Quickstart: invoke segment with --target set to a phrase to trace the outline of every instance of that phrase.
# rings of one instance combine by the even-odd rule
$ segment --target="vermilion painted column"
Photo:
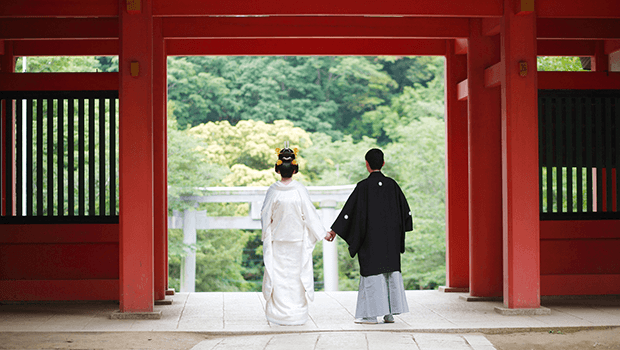
[[[9,40],[0,40],[0,71],[4,73],[13,73],[15,70],[15,60],[16,58],[13,53],[13,41]]]
[[[153,76],[152,72],[153,60],[153,29],[151,11],[151,1],[129,1],[119,0],[120,42],[119,68],[120,72],[119,111],[119,153],[120,267],[120,311],[128,313],[133,312],[152,312],[154,303],[153,286],[154,282],[153,257],[154,244],[153,229],[153,115],[152,108]]]
[[[467,58],[468,66],[468,129],[469,151],[469,246],[470,259],[469,263],[470,295],[476,297],[487,297],[502,296],[502,226],[501,137],[500,110],[500,92],[498,88],[485,88],[485,69],[500,61],[498,36],[492,37],[483,36],[481,31],[482,23],[480,19],[471,19]]]
[[[167,85],[166,53],[162,30],[162,19],[158,17],[153,19],[153,104],[154,176],[154,227],[155,247],[154,252],[155,300],[164,300],[167,287],[167,266],[168,262],[166,249],[167,245],[167,169],[166,161],[167,157],[166,136],[167,130],[166,107]]]
[[[467,116],[467,101],[458,101],[457,90],[457,84],[467,78],[467,55],[455,55],[455,45],[454,40],[447,40],[445,63],[445,90],[446,112],[446,286],[450,288],[469,288],[469,263],[468,176],[468,139]]]
[[[11,215],[15,214],[15,206],[16,200],[15,183],[11,178],[7,178],[7,173],[3,170],[6,169],[7,156],[7,152],[2,152],[0,155],[1,168],[2,170],[0,174],[1,198],[2,204],[0,208],[2,208],[1,215]],[[13,42],[8,40],[0,40],[0,72],[5,73],[13,73],[15,70],[15,58],[13,54]],[[7,119],[9,116],[6,112],[12,106],[7,106],[5,101],[2,101],[2,111],[0,117],[0,119],[2,134],[0,134],[0,141],[2,146],[0,148],[5,149],[7,136],[6,131]],[[11,156],[12,168],[15,175],[15,168],[16,170],[14,156]],[[12,188],[8,192],[6,184],[10,181],[14,182]],[[7,196],[10,196],[10,204],[10,208],[7,208]],[[15,151],[13,147],[10,154],[14,155]],[[14,127],[15,120],[11,123]],[[1,79],[0,84],[2,84]]]
[[[605,52],[605,41],[597,41],[595,45],[595,55],[591,61],[591,71],[595,71],[600,72],[609,70],[609,56]]]
[[[509,308],[540,308],[540,249],[538,189],[538,125],[536,53],[536,12],[518,14],[522,1],[505,0],[505,13],[501,23],[501,48],[502,64],[501,85],[502,107],[502,162],[503,232],[504,305]],[[519,72],[524,69],[523,64],[527,64],[527,71],[523,75]]]

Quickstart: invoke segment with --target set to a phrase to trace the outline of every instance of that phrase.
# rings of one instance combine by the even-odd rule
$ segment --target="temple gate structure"
[[[617,0],[442,0],[428,1],[320,0],[301,2],[266,0],[203,1],[185,0],[58,0],[36,1],[5,0],[0,3],[0,96],[2,114],[0,124],[0,301],[59,300],[119,300],[119,314],[151,313],[155,302],[164,299],[167,291],[166,118],[166,56],[182,55],[436,55],[445,57],[446,149],[446,231],[447,290],[467,290],[472,298],[501,297],[507,310],[539,310],[541,295],[587,295],[620,294],[620,265],[616,256],[620,248],[619,177],[620,119],[620,7]],[[21,56],[72,56],[119,56],[119,73],[16,73],[15,58]],[[536,56],[575,56],[591,58],[591,72],[536,72]],[[75,143],[90,160],[69,158],[73,152],[53,148],[55,136],[59,145],[76,130],[84,131]],[[65,107],[82,116],[76,126],[64,119]],[[77,170],[78,178],[61,170],[65,163]],[[68,210],[65,200],[79,209]]]

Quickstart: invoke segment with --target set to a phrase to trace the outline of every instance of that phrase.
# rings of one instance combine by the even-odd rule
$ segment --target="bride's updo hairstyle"
[[[289,142],[287,141],[284,145],[285,149],[276,149],[278,156],[278,160],[275,166],[275,171],[280,173],[283,178],[290,178],[294,174],[298,172],[298,165],[296,159],[298,148],[292,149],[289,148]]]

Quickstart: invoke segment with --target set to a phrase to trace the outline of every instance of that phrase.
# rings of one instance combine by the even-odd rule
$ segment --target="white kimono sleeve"
[[[275,190],[269,188],[267,192],[262,206],[261,213],[262,236],[261,240],[264,241],[267,237],[271,237],[272,229],[272,210],[273,202],[275,195]]]
[[[310,199],[309,193],[305,187],[301,187],[299,191],[301,199],[302,212],[305,229],[304,236],[304,241],[302,257],[301,281],[304,286],[308,300],[313,301],[314,299],[314,287],[313,264],[312,253],[316,243],[325,237],[327,231],[324,227],[319,216]]]
[[[313,245],[317,242],[321,240],[326,237],[327,229],[323,225],[318,213],[311,200],[307,190],[304,186],[303,189],[299,191],[302,199],[302,211],[304,218],[305,225],[309,234],[309,237]]]
[[[271,299],[273,288],[273,283],[272,279],[273,273],[273,263],[272,228],[272,209],[275,192],[272,188],[269,188],[262,206],[261,214],[262,234],[263,248],[264,270],[262,290],[265,300]]]

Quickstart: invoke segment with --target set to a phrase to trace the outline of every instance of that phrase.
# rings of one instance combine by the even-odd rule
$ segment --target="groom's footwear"
[[[376,324],[378,323],[376,317],[365,317],[363,318],[358,318],[353,322],[360,324]]]
[[[389,314],[384,316],[384,323],[395,323],[394,318],[392,314]]]

